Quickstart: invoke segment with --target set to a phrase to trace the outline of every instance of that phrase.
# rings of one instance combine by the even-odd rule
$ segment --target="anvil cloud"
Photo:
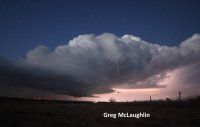
[[[190,68],[190,72],[200,65],[200,34],[195,34],[191,37],[180,43],[180,45],[172,47],[149,43],[141,39],[141,38],[130,35],[125,35],[121,37],[117,37],[116,35],[109,33],[105,33],[97,36],[92,34],[81,35],[71,40],[65,45],[57,46],[52,52],[48,47],[40,45],[33,49],[27,52],[26,57],[22,61],[13,63],[5,60],[6,59],[1,59],[0,64],[0,83],[6,85],[11,85],[19,87],[27,87],[41,89],[51,90],[58,93],[61,93],[73,96],[93,96],[91,94],[113,92],[111,88],[117,86],[125,84],[132,87],[132,86],[146,88],[152,87],[157,88],[161,87],[157,82],[161,79],[166,77],[164,72],[191,65],[197,65]],[[187,80],[191,80],[192,76],[187,76]],[[156,76],[156,75],[160,75],[160,79]],[[193,80],[196,84],[196,80]],[[145,82],[141,84],[144,80]]]

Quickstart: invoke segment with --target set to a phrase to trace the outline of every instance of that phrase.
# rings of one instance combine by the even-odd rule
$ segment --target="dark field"
[[[17,100],[12,100],[1,99],[0,104],[0,127],[111,127],[134,127],[132,126],[139,127],[200,127],[200,103],[199,99],[195,99],[186,101],[163,101],[143,102],[121,103],[108,103],[74,102],[50,101]],[[104,118],[103,115],[104,112],[112,113],[125,112],[132,113],[145,112],[150,113],[151,117],[149,118],[115,118],[117,119],[109,118]]]

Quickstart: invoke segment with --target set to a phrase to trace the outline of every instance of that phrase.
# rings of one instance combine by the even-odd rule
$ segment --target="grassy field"
[[[135,127],[196,127],[200,127],[200,102],[198,98],[193,100],[177,102],[179,101],[161,101],[147,102],[113,103],[96,103],[86,102],[88,103],[80,102],[68,102],[50,101],[46,101],[16,100],[0,101],[0,127]],[[104,118],[103,115],[104,112],[111,113],[125,112],[132,113],[145,112],[150,113],[151,117],[149,118],[138,118],[140,119],[132,118],[115,118],[117,119],[109,118]]]

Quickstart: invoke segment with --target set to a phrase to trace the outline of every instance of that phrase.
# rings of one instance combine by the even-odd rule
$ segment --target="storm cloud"
[[[66,43],[66,45],[57,46],[52,52],[47,46],[40,45],[33,49],[27,52],[26,56],[23,61],[13,63],[1,58],[0,63],[0,83],[19,87],[27,87],[39,89],[50,90],[59,93],[75,96],[92,96],[92,94],[101,93],[113,92],[112,87],[123,85],[139,88],[153,88],[151,87],[159,88],[164,87],[159,85],[159,81],[166,77],[165,72],[178,68],[199,63],[200,57],[200,34],[195,34],[191,37],[180,43],[180,45],[176,47],[163,46],[147,42],[138,37],[130,35],[125,35],[121,37],[117,37],[115,34],[105,33],[98,36],[91,34],[80,35]],[[191,71],[200,66],[191,66],[190,73]],[[188,76],[187,80],[191,80],[192,77]]]

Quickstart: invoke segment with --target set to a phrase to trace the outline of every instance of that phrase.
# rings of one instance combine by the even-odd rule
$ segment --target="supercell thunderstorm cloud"
[[[33,49],[28,51],[24,59],[19,61],[12,62],[2,58],[0,60],[0,84],[18,87],[23,87],[54,91],[54,92],[74,96],[93,96],[93,94],[108,93],[115,91],[111,88],[118,87],[123,87],[124,86],[132,88],[155,88],[168,87],[166,86],[161,86],[158,82],[167,76],[165,72],[176,70],[174,69],[187,67],[185,73],[180,77],[180,81],[189,84],[195,88],[199,88],[199,80],[198,75],[200,72],[200,35],[196,34],[182,42],[177,46],[171,47],[150,43],[141,39],[141,38],[130,35],[126,35],[119,37],[110,33],[106,33],[99,35],[87,34],[78,36],[71,40],[65,45],[58,45],[52,52],[47,46],[40,45]],[[155,76],[159,74],[159,78]]]

